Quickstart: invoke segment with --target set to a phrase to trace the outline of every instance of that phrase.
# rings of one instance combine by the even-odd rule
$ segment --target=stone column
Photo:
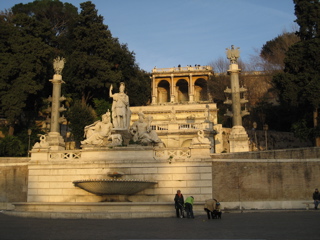
[[[65,60],[66,59],[60,58],[56,58],[54,61],[54,67],[55,73],[52,80],[48,80],[52,82],[53,86],[52,95],[51,116],[51,120],[50,131],[48,134],[47,141],[49,144],[51,150],[64,150],[65,148],[65,143],[61,135],[60,134],[60,123],[64,121],[64,117],[60,117],[60,112],[67,110],[62,106],[61,108],[60,104],[62,100],[63,102],[65,99],[61,94],[61,86],[63,82],[61,73],[64,66]]]
[[[171,103],[175,102],[174,87],[174,76],[175,75],[171,74],[171,79],[170,94],[170,102],[173,102]]]
[[[193,103],[194,101],[194,87],[193,80],[192,76],[193,78],[192,74],[189,74],[189,94],[188,92],[189,96],[189,103]]]
[[[157,88],[155,82],[155,78],[156,77],[152,76],[152,87],[151,85],[152,89],[152,105],[158,104],[157,103],[157,97],[158,99],[157,92]]]
[[[245,91],[240,89],[239,82],[239,76],[240,70],[238,66],[237,60],[240,56],[239,48],[235,49],[232,44],[231,49],[227,49],[227,57],[230,61],[228,73],[230,75],[231,85],[231,89],[227,88],[224,92],[231,94],[231,100],[227,99],[224,104],[232,104],[232,112],[228,111],[226,115],[227,115],[233,118],[233,126],[229,137],[230,147],[230,152],[244,152],[249,151],[249,139],[247,133],[242,125],[242,116],[246,115],[249,113],[241,110],[241,102],[245,102],[244,99],[240,99],[240,91]]]
[[[238,68],[238,64],[230,64],[229,67],[228,74],[230,75],[231,85],[231,96],[232,104],[233,122],[233,126],[242,126],[241,108],[240,99],[240,93],[239,78],[239,74],[241,70]]]

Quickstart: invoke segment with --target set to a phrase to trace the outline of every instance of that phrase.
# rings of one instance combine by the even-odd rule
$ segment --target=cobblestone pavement
[[[23,218],[10,216],[0,213],[0,240],[78,240],[82,239],[86,240],[113,239],[269,239],[309,239],[320,239],[319,229],[320,217],[320,211],[310,210],[308,211],[284,211],[262,212],[240,213],[224,213],[221,220],[216,219],[212,220],[208,220],[205,215],[197,216],[193,219],[163,218],[133,219],[104,219],[100,220],[80,219],[51,219]]]

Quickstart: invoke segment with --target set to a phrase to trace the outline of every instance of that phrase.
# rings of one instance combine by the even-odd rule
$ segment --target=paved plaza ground
[[[205,215],[197,216],[193,219],[163,218],[133,219],[104,219],[100,220],[76,219],[51,219],[23,218],[10,216],[0,213],[0,240],[7,240],[77,240],[136,239],[282,239],[315,239],[320,240],[320,211],[310,210],[308,211],[281,211],[263,212],[237,213],[225,213],[221,220],[207,220]]]

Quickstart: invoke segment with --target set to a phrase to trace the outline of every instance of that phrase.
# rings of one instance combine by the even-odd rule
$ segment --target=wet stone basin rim
[[[156,181],[152,181],[133,179],[89,179],[87,180],[79,180],[73,181],[74,186],[78,187],[84,190],[97,195],[132,195],[148,188],[157,183]]]

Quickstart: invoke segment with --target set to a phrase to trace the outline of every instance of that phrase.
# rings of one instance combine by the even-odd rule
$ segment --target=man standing
[[[313,194],[313,198],[316,211],[318,209],[318,205],[320,200],[320,195],[318,189],[315,189],[315,192]]]
[[[183,218],[184,216],[183,217],[183,212],[184,198],[180,190],[177,190],[177,194],[176,194],[174,199],[175,203],[176,214],[177,218]]]

